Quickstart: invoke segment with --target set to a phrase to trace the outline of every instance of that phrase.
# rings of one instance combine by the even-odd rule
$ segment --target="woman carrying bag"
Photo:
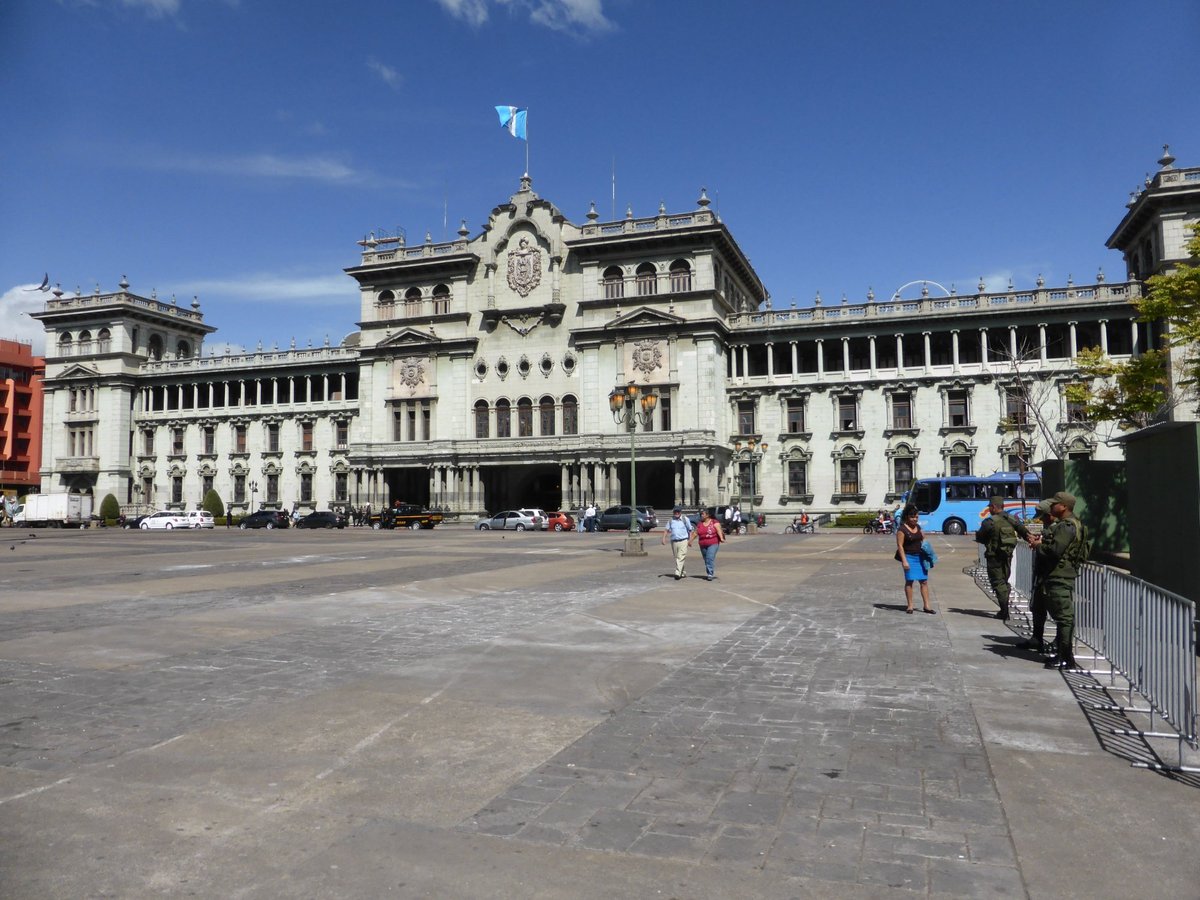
[[[913,582],[919,583],[924,613],[936,614],[930,603],[928,580],[928,568],[932,568],[930,558],[923,550],[925,538],[919,524],[919,514],[915,505],[910,504],[903,509],[901,526],[896,530],[897,544],[896,559],[901,562],[905,583],[904,589],[908,614],[913,614]]]

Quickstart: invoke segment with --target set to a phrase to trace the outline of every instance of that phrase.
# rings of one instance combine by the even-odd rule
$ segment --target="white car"
[[[213,515],[210,512],[202,510],[189,511],[185,514],[188,521],[188,527],[199,529],[203,528],[210,529],[214,528],[215,522]]]
[[[186,529],[193,527],[186,513],[170,510],[163,510],[144,517],[138,527],[143,530],[152,530],[161,529],[165,530]]]

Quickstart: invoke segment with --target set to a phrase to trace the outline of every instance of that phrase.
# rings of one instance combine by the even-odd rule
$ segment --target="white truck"
[[[31,494],[25,497],[22,505],[13,516],[13,524],[17,526],[38,527],[87,527],[90,523],[94,499],[89,495],[74,493],[49,493],[47,494]]]

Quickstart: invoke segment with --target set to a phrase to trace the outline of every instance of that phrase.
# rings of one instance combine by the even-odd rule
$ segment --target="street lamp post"
[[[624,387],[618,386],[609,395],[610,408],[615,422],[625,425],[630,435],[630,504],[631,510],[629,530],[622,553],[623,556],[646,556],[642,539],[639,534],[638,511],[636,500],[636,470],[635,437],[638,424],[645,425],[649,423],[658,402],[658,396],[652,392],[643,393],[637,385],[631,382]]]
[[[251,501],[250,511],[252,514],[255,510],[255,500],[258,489],[258,484],[256,480],[251,480],[248,485],[252,500]]]
[[[749,517],[747,528],[748,533],[755,533],[757,529],[757,521],[754,515],[754,500],[758,484],[756,476],[756,467],[767,451],[768,443],[764,441],[759,442],[754,438],[750,438],[744,450],[740,440],[734,443],[734,456],[736,460],[748,462],[749,466],[749,498],[750,502]],[[746,489],[745,480],[738,475],[739,495]]]

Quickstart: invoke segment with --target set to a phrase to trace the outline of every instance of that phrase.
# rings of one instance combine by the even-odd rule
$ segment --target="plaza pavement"
[[[1081,706],[1088,678],[1045,671],[990,614],[996,607],[967,573],[976,551],[969,538],[937,538],[936,616],[906,615],[890,538],[830,531],[812,537],[768,534],[733,539],[719,551],[717,582],[707,582],[695,551],[685,581],[671,579],[671,555],[651,537],[646,559],[623,559],[620,535],[476,533],[453,525],[430,532],[0,532],[0,898],[158,897],[853,898],[884,897],[1182,898],[1200,896],[1200,780],[1130,767],[1150,749],[1107,734],[1104,717]]]

